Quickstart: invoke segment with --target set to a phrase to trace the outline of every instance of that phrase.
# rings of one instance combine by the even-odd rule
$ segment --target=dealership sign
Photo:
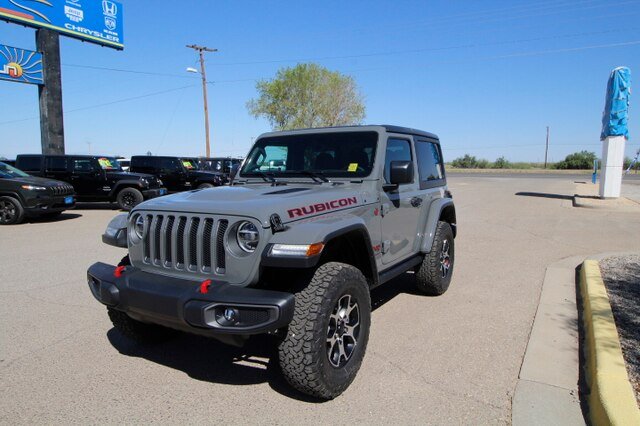
[[[43,72],[42,55],[37,52],[17,48],[0,44],[0,79],[18,82],[36,84],[43,84]]]
[[[122,4],[109,0],[0,0],[0,19],[38,28],[47,28],[57,31],[64,35],[118,49],[124,49]]]

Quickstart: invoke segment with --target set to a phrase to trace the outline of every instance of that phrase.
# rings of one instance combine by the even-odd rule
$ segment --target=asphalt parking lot
[[[492,177],[460,175],[448,178],[458,210],[459,235],[456,241],[456,268],[450,290],[442,297],[424,297],[414,292],[410,273],[374,290],[371,336],[363,366],[351,387],[334,401],[316,402],[289,389],[279,374],[273,346],[267,338],[256,339],[240,350],[203,338],[182,335],[168,343],[142,348],[120,336],[111,326],[104,307],[94,300],[85,282],[86,267],[96,261],[117,262],[126,252],[100,243],[100,236],[109,220],[118,212],[105,206],[82,205],[53,222],[39,221],[0,228],[0,295],[0,380],[4,390],[0,405],[0,422],[7,424],[117,422],[121,423],[174,422],[273,423],[428,423],[447,424],[510,423],[512,397],[537,305],[546,266],[565,257],[609,251],[638,250],[639,215],[573,208],[571,202],[576,180],[589,177]]]

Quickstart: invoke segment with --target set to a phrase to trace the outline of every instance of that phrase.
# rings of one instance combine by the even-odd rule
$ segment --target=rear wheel
[[[130,210],[138,204],[142,202],[144,198],[141,192],[134,188],[124,188],[118,193],[116,201],[120,208],[124,210]]]
[[[437,225],[436,231],[430,252],[426,254],[416,274],[416,283],[418,288],[426,294],[435,296],[443,294],[448,288],[450,284],[452,276],[454,264],[454,240],[452,228],[448,222],[439,221]]]
[[[16,199],[12,197],[4,196],[0,198],[0,225],[16,224],[21,223],[24,218],[24,210],[20,202]]]
[[[291,385],[302,392],[323,399],[331,399],[341,394],[353,381],[361,365],[368,342],[371,314],[371,305],[368,285],[362,273],[355,267],[343,263],[331,262],[318,267],[309,285],[296,294],[295,314],[286,335],[279,347],[279,359],[284,376]]]

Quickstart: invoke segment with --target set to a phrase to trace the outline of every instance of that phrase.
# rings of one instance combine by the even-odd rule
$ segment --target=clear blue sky
[[[125,51],[117,51],[62,36],[63,90],[67,152],[131,155],[140,153],[198,155],[205,153],[201,87],[198,75],[185,72],[186,67],[195,67],[196,53],[184,45],[196,43],[221,50],[207,55],[213,155],[245,155],[254,137],[271,129],[265,120],[256,120],[247,113],[246,102],[256,96],[255,80],[273,78],[277,68],[311,60],[354,77],[366,98],[366,122],[403,125],[435,132],[441,137],[447,161],[466,152],[491,160],[503,155],[514,161],[543,161],[545,126],[551,126],[550,160],[557,161],[569,153],[585,148],[600,154],[599,132],[607,79],[611,68],[624,65],[631,68],[633,81],[640,81],[640,0],[473,1],[272,1],[122,0],[125,20]],[[11,158],[22,152],[40,152],[37,87],[0,81],[0,156]],[[0,21],[0,43],[34,50],[35,30]],[[627,156],[639,148],[640,97],[632,95],[630,134]],[[77,65],[165,74],[153,75],[84,68]]]

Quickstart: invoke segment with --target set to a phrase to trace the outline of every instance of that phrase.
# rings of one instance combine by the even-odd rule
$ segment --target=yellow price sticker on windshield
[[[109,169],[113,168],[113,165],[109,159],[105,158],[99,158],[98,161],[102,169]]]
[[[194,168],[193,164],[189,161],[183,161],[183,165],[185,168],[190,169]]]
[[[350,163],[348,167],[348,171],[351,172],[356,172],[358,168],[358,163]]]

